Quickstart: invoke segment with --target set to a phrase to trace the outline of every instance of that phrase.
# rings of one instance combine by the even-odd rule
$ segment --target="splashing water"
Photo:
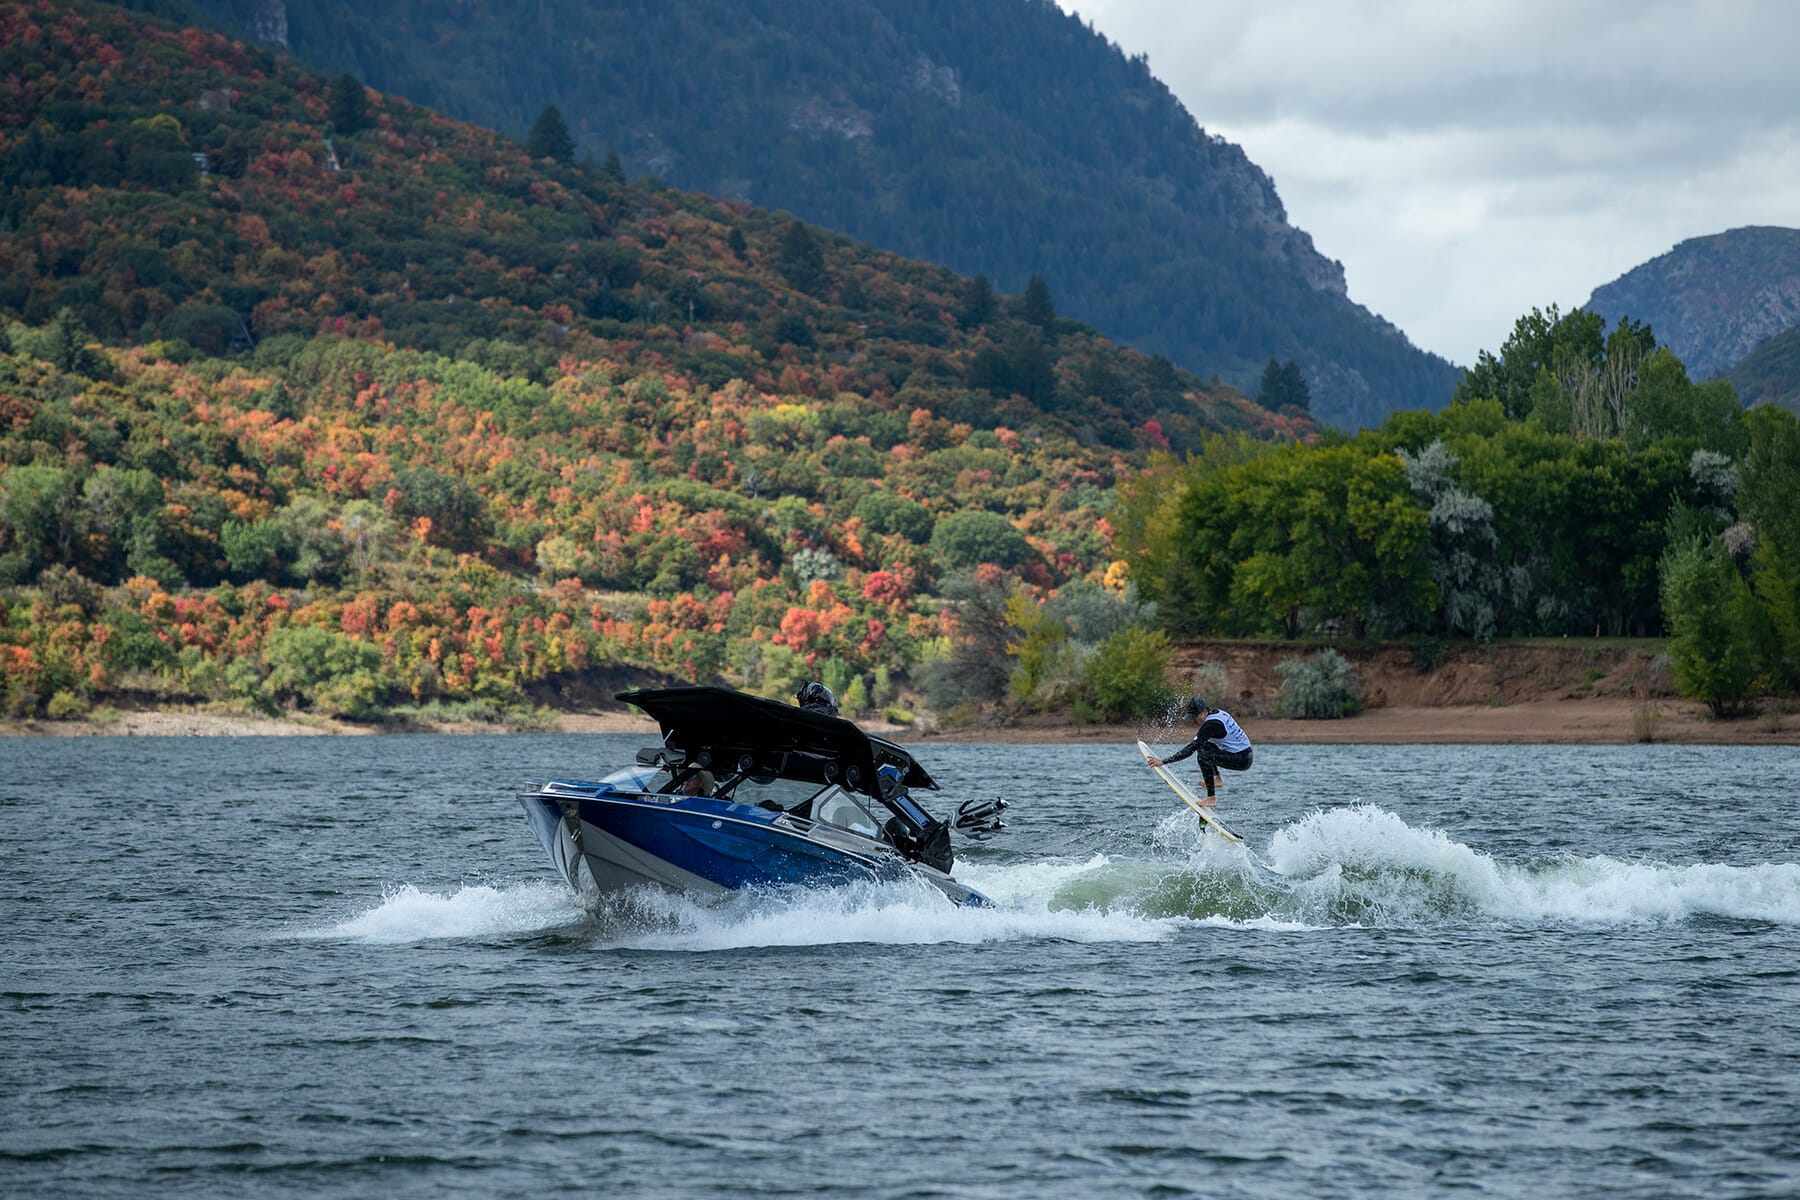
[[[1800,863],[1747,866],[1630,862],[1607,856],[1558,859],[1528,866],[1503,862],[1434,830],[1413,828],[1394,814],[1371,804],[1317,812],[1275,834],[1269,849],[1273,869],[1292,882],[1291,899],[1304,910],[1371,924],[1418,924],[1452,918],[1466,920],[1618,922],[1684,919],[1699,914],[1800,924]]]
[[[901,883],[867,884],[773,895],[746,893],[713,903],[649,890],[612,898],[591,910],[559,884],[541,882],[470,885],[438,893],[407,884],[387,889],[379,904],[311,936],[379,943],[518,936],[578,925],[604,944],[633,948],[698,951],[798,945],[981,943],[1049,938],[1093,942],[1154,941],[1191,922],[1282,931],[1355,926],[1415,927],[1446,923],[1675,921],[1704,914],[1800,925],[1800,863],[1751,866],[1633,862],[1602,856],[1510,864],[1374,805],[1315,811],[1272,836],[1266,858],[1202,832],[1185,813],[1172,813],[1151,831],[1143,858],[1095,855],[963,863],[958,875],[996,901],[995,909],[956,908],[928,889]]]

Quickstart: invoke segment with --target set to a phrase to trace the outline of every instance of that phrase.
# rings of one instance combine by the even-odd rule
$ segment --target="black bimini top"
[[[616,695],[619,701],[637,706],[659,723],[666,748],[682,751],[687,762],[705,766],[716,773],[738,770],[820,783],[836,782],[848,789],[878,797],[877,768],[887,764],[897,768],[906,789],[937,789],[938,785],[907,751],[894,743],[868,735],[850,721],[722,687],[684,686],[630,691]]]

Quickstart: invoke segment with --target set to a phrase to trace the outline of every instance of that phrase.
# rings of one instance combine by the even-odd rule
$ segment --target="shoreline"
[[[1246,717],[1243,723],[1257,744],[1565,744],[1800,745],[1800,714],[1756,715],[1730,720],[1715,720],[1701,703],[1661,700],[1648,707],[1658,715],[1646,722],[1643,702],[1609,697],[1531,701],[1500,705],[1382,706],[1337,721]],[[656,723],[641,715],[621,710],[563,713],[544,729],[518,730],[471,723],[424,726],[373,726],[303,715],[276,718],[168,709],[123,712],[107,720],[0,722],[0,737],[161,736],[364,736],[377,734],[542,732],[571,734],[656,733]],[[878,721],[858,722],[869,733],[906,743],[1080,744],[1129,743],[1158,729],[1133,724],[1077,725],[1062,719],[1034,716],[1003,724],[948,729],[898,726]]]

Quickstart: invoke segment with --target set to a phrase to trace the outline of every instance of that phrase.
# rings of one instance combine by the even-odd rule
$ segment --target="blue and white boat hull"
[[[519,796],[540,843],[569,884],[580,893],[603,896],[647,885],[702,896],[717,896],[746,889],[772,891],[798,887],[835,886],[858,881],[923,880],[958,905],[989,906],[988,898],[927,864],[907,860],[879,840],[852,831],[730,800],[620,790],[609,784],[551,782]]]

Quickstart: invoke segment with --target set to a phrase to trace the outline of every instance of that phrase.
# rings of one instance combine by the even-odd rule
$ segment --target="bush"
[[[1165,634],[1140,626],[1128,626],[1102,641],[1088,663],[1082,679],[1085,694],[1074,707],[1076,719],[1114,721],[1159,715],[1173,702],[1173,692],[1167,681],[1167,669],[1172,648]]]
[[[1422,674],[1429,673],[1441,659],[1445,648],[1443,643],[1438,638],[1424,637],[1414,641],[1411,646],[1412,665],[1416,671]]]
[[[283,627],[270,634],[264,645],[264,657],[269,669],[267,685],[278,694],[293,694],[326,714],[358,719],[376,715],[386,690],[381,678],[382,656],[379,648],[338,633],[310,627]]]
[[[71,692],[64,690],[59,690],[53,694],[46,706],[46,715],[52,720],[66,720],[80,717],[88,711],[88,705],[85,700]]]
[[[1224,664],[1217,661],[1207,661],[1196,667],[1192,675],[1192,693],[1215,704],[1221,703],[1231,696],[1229,671]]]
[[[1283,681],[1279,710],[1282,716],[1310,718],[1339,718],[1351,715],[1360,710],[1360,682],[1347,661],[1335,651],[1327,649],[1310,660],[1286,659],[1277,665]]]

